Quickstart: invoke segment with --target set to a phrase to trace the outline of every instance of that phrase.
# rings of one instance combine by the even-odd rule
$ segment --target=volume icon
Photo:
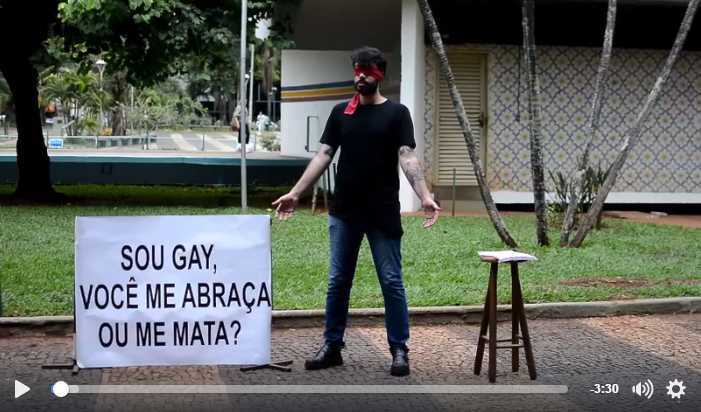
[[[653,396],[654,390],[654,386],[652,382],[648,379],[644,382],[638,382],[636,385],[632,386],[632,392],[639,396],[645,397],[649,399]]]

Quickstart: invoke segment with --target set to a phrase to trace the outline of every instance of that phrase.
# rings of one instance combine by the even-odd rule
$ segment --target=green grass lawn
[[[7,203],[12,187],[0,185],[0,279],[2,283],[2,316],[71,314],[72,310],[74,220],[76,216],[238,214],[239,193],[229,188],[80,186],[58,187],[62,191],[76,198],[74,204],[59,206],[18,206]],[[536,246],[533,218],[526,216],[506,216],[507,226],[526,252],[535,254],[540,260],[520,266],[526,302],[583,301],[648,297],[701,296],[701,230],[669,226],[631,223],[612,219],[605,220],[605,228],[590,235],[581,249],[565,249],[555,246],[543,248]],[[486,217],[442,217],[432,229],[422,229],[420,217],[404,217],[403,260],[406,287],[410,306],[462,305],[483,303],[489,266],[478,261],[477,250],[504,249]],[[287,222],[274,221],[272,225],[274,297],[275,309],[324,308],[328,260],[327,215],[310,215],[307,208]],[[367,244],[363,242],[351,301],[352,307],[382,307],[382,297]],[[251,213],[273,213],[265,207],[281,190],[258,188],[253,194]],[[499,301],[508,303],[510,295],[508,278],[505,270],[500,278]],[[550,231],[551,240],[558,240],[558,231]]]

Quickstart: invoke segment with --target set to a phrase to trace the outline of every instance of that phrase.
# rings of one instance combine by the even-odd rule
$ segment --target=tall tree
[[[74,56],[78,58],[104,54],[110,72],[124,70],[129,82],[136,85],[152,84],[182,70],[183,64],[198,55],[203,61],[218,52],[232,53],[233,44],[240,26],[240,0],[129,0],[64,0],[26,1],[0,0],[0,37],[11,40],[6,42],[0,57],[0,68],[14,97],[19,138],[17,147],[18,180],[15,194],[19,197],[43,200],[63,199],[52,188],[49,170],[49,159],[43,139],[41,117],[38,104],[38,74],[30,58],[41,47],[60,9],[63,26],[57,30],[74,48]],[[301,0],[258,0],[249,2],[252,16],[279,17],[278,28],[291,29],[291,12]],[[83,59],[85,65],[91,66],[94,62]]]
[[[125,107],[130,104],[129,83],[141,86],[153,84],[170,76],[186,70],[192,61],[214,60],[208,55],[213,53],[224,54],[231,49],[235,37],[228,26],[235,26],[233,15],[239,15],[232,1],[191,2],[180,0],[123,1],[115,0],[68,0],[59,5],[64,37],[84,66],[92,65],[97,54],[107,62],[105,73],[105,87],[110,90],[114,103],[110,109],[113,135],[123,135],[126,131]],[[212,12],[214,7],[222,7],[216,13]]]
[[[235,101],[235,92],[238,88],[238,38],[240,31],[241,0],[132,0],[128,2],[121,0],[66,0],[61,5],[61,19],[64,24],[63,34],[85,60],[97,54],[107,61],[106,73],[111,79],[112,94],[117,102],[125,103],[127,82],[139,86],[149,86],[172,75],[190,73],[195,83],[192,92],[198,94],[205,90],[215,96],[215,110],[225,117],[234,107],[228,103]],[[301,0],[254,0],[248,2],[251,21],[270,17],[273,21],[273,37],[284,37],[289,33],[294,12]],[[119,120],[119,105],[115,105],[113,115],[116,124]],[[249,38],[253,38],[254,24],[248,24]]]
[[[684,17],[681,24],[673,46],[665,63],[639,114],[631,127],[627,130],[625,140],[610,169],[607,177],[597,194],[588,212],[579,226],[570,245],[578,248],[591,230],[597,218],[603,207],[605,200],[616,181],[618,175],[623,166],[630,151],[638,141],[643,127],[663,88],[671,72],[685,41],[691,26],[699,4],[699,0],[690,0]]]
[[[87,67],[91,66],[95,55],[100,55],[107,62],[106,73],[124,72],[128,81],[136,85],[150,85],[184,71],[193,60],[202,61],[220,57],[221,53],[232,54],[236,31],[240,23],[238,2],[233,0],[213,0],[202,2],[179,0],[66,0],[60,4],[60,16],[63,24],[62,34],[79,59]]]
[[[589,159],[590,150],[596,135],[601,110],[602,92],[603,88],[606,83],[607,77],[612,51],[612,46],[615,28],[617,7],[617,0],[609,0],[608,4],[607,19],[604,35],[604,40],[600,63],[598,68],[592,100],[592,105],[587,130],[587,143],[578,165],[578,169],[575,174],[572,180],[570,197],[563,221],[560,240],[560,245],[564,247],[568,245],[571,232],[574,226],[575,220],[575,216],[580,197],[584,189],[584,179]]]
[[[485,179],[469,121],[466,115],[462,99],[456,85],[454,76],[438,28],[427,0],[417,0],[423,16],[424,24],[430,36],[432,46],[439,58],[442,73],[447,82],[454,109],[463,133],[464,138],[480,191],[484,203],[491,221],[498,235],[504,243],[513,248],[519,247],[516,242],[507,230],[506,226],[499,213]]]
[[[49,159],[43,136],[41,114],[39,109],[38,90],[38,73],[31,60],[32,55],[41,48],[43,42],[48,36],[50,26],[57,16],[58,0],[49,0],[34,2],[0,0],[0,38],[11,40],[5,42],[0,58],[0,68],[13,96],[18,134],[17,147],[17,169],[18,177],[15,194],[17,198],[31,200],[48,201],[61,200],[61,196],[55,192],[51,184]]]
[[[544,170],[541,137],[541,121],[539,87],[536,65],[534,23],[534,0],[522,0],[523,53],[526,65],[527,80],[529,125],[531,168],[534,196],[534,207],[536,218],[537,243],[542,246],[549,245],[547,221],[547,209],[545,197],[545,191]]]

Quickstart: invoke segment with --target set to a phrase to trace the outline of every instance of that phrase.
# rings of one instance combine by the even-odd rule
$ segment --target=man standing
[[[354,79],[356,94],[352,100],[338,105],[333,108],[320,141],[320,149],[292,190],[273,202],[279,218],[285,220],[291,217],[302,193],[312,186],[330,164],[337,150],[341,148],[333,200],[329,213],[330,267],[326,306],[325,343],[312,359],[305,361],[305,368],[309,370],[321,369],[343,364],[341,350],[344,346],[343,338],[347,319],[350,293],[362,237],[367,236],[385,302],[385,321],[389,346],[393,359],[390,373],[395,376],[409,375],[410,370],[408,356],[409,322],[408,309],[402,277],[400,242],[402,234],[399,198],[398,162],[421,202],[426,216],[424,228],[434,224],[441,210],[431,197],[424,180],[421,165],[414,152],[415,146],[412,121],[408,110],[404,105],[393,102],[381,95],[379,86],[385,75],[387,62],[381,51],[374,48],[364,47],[353,51],[351,58],[355,75]]]

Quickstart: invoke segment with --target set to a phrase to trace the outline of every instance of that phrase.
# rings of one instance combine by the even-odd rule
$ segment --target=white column
[[[417,144],[416,151],[418,158],[423,161],[425,144],[424,137],[424,105],[425,73],[424,67],[425,63],[424,28],[422,15],[416,0],[402,0],[401,23],[401,75],[400,100],[410,111],[414,126],[414,136]],[[420,209],[421,204],[403,173],[400,169],[400,194],[401,212],[416,211]]]

